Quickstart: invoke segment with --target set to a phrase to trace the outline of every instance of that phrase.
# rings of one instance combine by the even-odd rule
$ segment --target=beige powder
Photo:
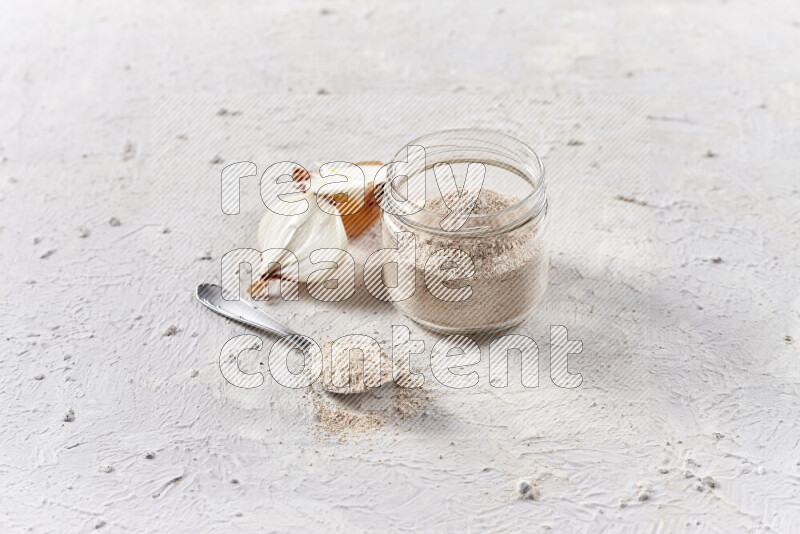
[[[401,228],[416,235],[415,293],[411,298],[393,303],[400,311],[427,326],[468,333],[480,330],[501,329],[521,321],[530,309],[541,297],[547,286],[548,255],[539,233],[542,229],[540,222],[533,222],[511,231],[496,235],[472,237],[435,234],[409,228]],[[473,289],[469,300],[458,302],[448,302],[435,297],[426,287],[425,266],[429,257],[436,252],[447,248],[462,250],[473,259],[475,269],[474,276],[465,282]],[[521,201],[518,197],[483,188],[472,214],[488,214],[510,207]],[[428,202],[426,208],[444,213],[448,211],[441,197]],[[395,241],[395,236],[384,226],[384,243],[390,247]],[[466,285],[461,281],[451,288]]]
[[[325,440],[332,439],[339,441],[368,436],[380,431],[388,424],[398,425],[403,422],[410,423],[417,417],[425,417],[431,397],[424,389],[410,389],[392,385],[381,389],[380,395],[341,395],[315,391],[309,387],[307,394],[311,397],[314,411],[314,424],[318,437]]]
[[[318,382],[321,388],[331,393],[344,394],[355,394],[368,392],[395,381],[395,370],[392,363],[392,347],[383,345],[375,340],[366,337],[352,338],[347,337],[329,341],[321,346],[323,361],[323,372]],[[397,382],[402,386],[409,386],[413,381],[407,366],[397,366]],[[380,346],[380,368],[377,364],[375,351]],[[394,347],[400,350],[403,346]]]
[[[391,359],[387,352],[375,341],[365,336],[357,338],[346,337],[326,343],[322,348],[323,354],[323,373],[320,384],[323,389],[330,392],[342,394],[353,394],[366,392],[393,381]],[[380,365],[376,359],[376,356],[380,358]]]
[[[424,413],[430,397],[422,388],[411,389],[392,384],[391,346],[381,345],[382,376],[383,388],[364,388],[364,382],[373,383],[378,377],[377,365],[366,365],[366,375],[362,366],[364,341],[350,341],[340,342],[340,349],[335,352],[333,361],[331,361],[333,340],[322,345],[324,373],[317,386],[323,391],[315,391],[313,387],[307,388],[312,400],[315,413],[315,425],[320,437],[342,441],[359,436],[370,435],[382,429],[389,422],[403,421]],[[330,381],[334,377],[337,384],[346,383],[348,370],[352,373],[348,387],[334,387]],[[348,367],[345,351],[350,351],[351,363]]]
[[[364,413],[349,407],[345,404],[317,392],[311,390],[312,400],[314,406],[316,427],[322,437],[335,437],[339,441],[343,441],[348,437],[372,433],[382,428],[385,424],[385,418],[373,411]]]

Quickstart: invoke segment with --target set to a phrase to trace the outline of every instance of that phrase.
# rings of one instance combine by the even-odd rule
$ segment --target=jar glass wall
[[[386,210],[382,215],[384,247],[396,247],[398,232],[411,232],[414,236],[415,258],[406,260],[413,263],[415,289],[410,297],[393,300],[394,306],[412,320],[430,329],[444,333],[473,333],[500,330],[520,323],[542,296],[547,286],[548,254],[544,235],[547,217],[547,202],[544,169],[537,155],[524,143],[501,133],[484,130],[450,130],[429,134],[411,142],[398,153],[388,171],[384,194],[408,201],[411,183],[420,184],[424,176],[425,203],[401,214]],[[485,173],[476,201],[468,217],[452,227],[443,228],[442,220],[459,204],[453,195],[465,194],[463,185],[469,164],[483,164]],[[397,287],[397,271],[384,270],[384,282],[390,287]],[[449,175],[445,163],[452,169],[459,191],[445,190]],[[408,148],[423,146],[425,156],[417,149]]]

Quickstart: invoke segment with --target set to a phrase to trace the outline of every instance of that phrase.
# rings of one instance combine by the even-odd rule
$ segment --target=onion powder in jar
[[[549,260],[544,235],[547,217],[545,173],[540,159],[527,145],[507,135],[492,131],[466,129],[442,131],[426,135],[411,142],[398,153],[388,168],[383,194],[386,207],[382,215],[382,233],[384,247],[398,247],[398,232],[409,232],[414,235],[414,255],[401,255],[397,269],[384,268],[382,276],[394,306],[403,314],[426,328],[446,334],[486,332],[500,330],[519,324],[541,298],[547,286]],[[398,277],[400,272],[413,273],[413,292],[401,291]],[[450,214],[459,210],[458,198],[467,199],[468,192],[478,197],[459,218]],[[424,182],[424,205],[414,205],[410,191],[415,187],[420,199]],[[402,202],[406,204],[405,210],[391,209],[392,205]],[[477,177],[484,168],[482,184]]]

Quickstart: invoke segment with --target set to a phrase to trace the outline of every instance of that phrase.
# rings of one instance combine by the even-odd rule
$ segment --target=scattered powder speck
[[[174,325],[170,325],[164,333],[163,336],[168,337],[170,337],[180,332],[180,328]]]
[[[642,206],[648,206],[649,204],[642,200],[633,197],[622,195],[616,195],[615,199],[623,202],[630,203]]]
[[[716,488],[717,484],[716,480],[714,479],[710,476],[704,476],[701,480],[703,484],[704,484],[710,488]]]
[[[136,154],[136,147],[133,142],[129,141],[125,146],[123,151],[122,158],[123,161],[128,161],[134,158]]]
[[[523,500],[540,500],[540,492],[535,482],[526,480],[519,480],[516,484],[514,494],[516,498]]]

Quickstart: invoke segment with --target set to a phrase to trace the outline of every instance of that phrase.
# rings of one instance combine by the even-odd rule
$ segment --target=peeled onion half
[[[347,250],[348,238],[343,222],[334,203],[310,190],[300,194],[308,203],[308,208],[304,213],[290,216],[280,215],[268,210],[259,223],[257,238],[262,255],[262,276],[267,277],[272,274],[277,274],[278,265],[271,262],[282,261],[283,268],[280,277],[290,280],[294,278],[291,274],[295,265],[299,268],[299,282],[306,283],[310,272],[321,268],[311,263],[309,257],[314,250],[323,249],[336,249]],[[297,259],[297,264],[290,255],[266,257],[263,252],[269,249],[285,249],[294,253]]]

